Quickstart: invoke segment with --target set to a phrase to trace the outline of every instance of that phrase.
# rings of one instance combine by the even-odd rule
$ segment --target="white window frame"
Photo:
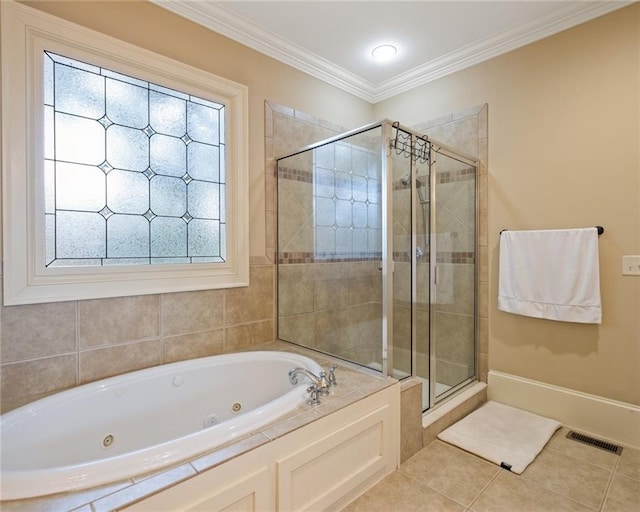
[[[249,285],[248,98],[248,87],[11,1],[1,1],[0,5],[2,23],[2,170],[4,286],[4,305],[11,305],[245,286]],[[226,261],[222,263],[46,268],[44,255],[43,116],[43,55],[45,49],[225,105],[226,129],[226,216],[227,220]]]

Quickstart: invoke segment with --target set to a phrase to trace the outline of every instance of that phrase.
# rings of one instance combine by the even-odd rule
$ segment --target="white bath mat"
[[[518,474],[522,473],[541,451],[554,433],[562,425],[558,422],[532,413],[495,402],[490,401],[439,434],[438,439],[459,447]]]

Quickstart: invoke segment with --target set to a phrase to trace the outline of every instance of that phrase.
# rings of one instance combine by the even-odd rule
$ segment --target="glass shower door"
[[[277,161],[278,209],[277,213],[278,331],[279,338],[381,371],[384,364],[383,344],[382,285],[383,196],[382,129],[379,125],[316,145]]]
[[[431,309],[431,371],[433,375],[431,396],[433,404],[476,375],[475,347],[476,291],[475,261],[476,255],[476,169],[472,162],[466,162],[440,148],[431,167],[434,207],[431,222],[431,266],[433,274],[431,290],[432,294]]]

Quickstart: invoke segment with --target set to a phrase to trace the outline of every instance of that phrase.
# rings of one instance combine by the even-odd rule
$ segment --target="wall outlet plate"
[[[640,276],[640,255],[622,255],[622,275],[636,275]]]

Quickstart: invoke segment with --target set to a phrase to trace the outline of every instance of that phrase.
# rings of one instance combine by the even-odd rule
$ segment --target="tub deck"
[[[308,356],[325,368],[334,363],[339,365],[336,375],[338,386],[331,389],[330,395],[321,398],[321,404],[313,407],[304,404],[261,429],[234,442],[155,473],[142,475],[93,488],[32,498],[0,502],[3,512],[15,512],[28,510],[32,512],[72,512],[99,512],[119,509],[163,490],[281,437],[324,416],[358,401],[397,382],[395,379],[382,377],[357,366],[281,341],[275,342],[252,346],[245,350],[271,350],[293,352]]]

